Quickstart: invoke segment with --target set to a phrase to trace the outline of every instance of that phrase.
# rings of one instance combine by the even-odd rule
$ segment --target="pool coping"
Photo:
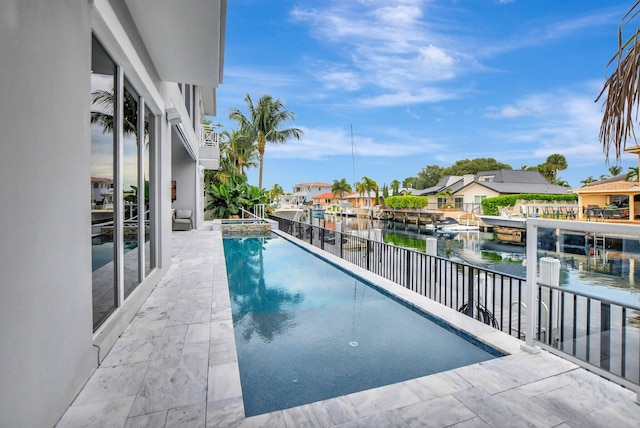
[[[483,365],[488,362],[478,363],[452,370],[308,404],[245,418],[231,308],[221,230],[214,224],[214,310],[212,316],[212,340],[221,334],[213,331],[218,325],[226,334],[220,339],[226,341],[227,358],[221,359],[221,364],[216,364],[215,354],[210,362],[209,376],[215,381],[210,383],[207,400],[208,404],[207,422],[223,425],[258,426],[281,425],[286,421],[317,420],[321,426],[338,425],[383,411],[405,406],[421,401],[408,385],[412,383],[419,384],[449,376],[456,377],[455,372]],[[378,287],[396,298],[425,312],[472,336],[479,341],[504,353],[505,357],[498,357],[489,361],[499,360],[520,354],[532,355],[520,348],[524,342],[401,286],[287,234],[280,231],[273,232],[297,245]],[[576,369],[578,365],[553,357],[564,362],[563,367],[567,370]]]

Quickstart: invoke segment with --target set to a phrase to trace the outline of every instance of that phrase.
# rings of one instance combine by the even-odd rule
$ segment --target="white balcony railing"
[[[214,131],[219,127],[217,126],[201,124],[200,127],[200,147],[219,147],[219,134]]]
[[[199,154],[199,163],[206,169],[211,170],[215,170],[219,169],[220,152],[219,145],[219,134],[215,130],[219,127],[215,126],[202,124],[200,127]]]

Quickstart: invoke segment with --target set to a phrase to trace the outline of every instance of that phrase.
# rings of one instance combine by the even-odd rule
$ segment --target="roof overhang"
[[[133,19],[147,49],[161,80],[199,85],[210,88],[209,92],[222,82],[223,74],[227,0],[125,0]],[[203,98],[209,98],[208,92]]]

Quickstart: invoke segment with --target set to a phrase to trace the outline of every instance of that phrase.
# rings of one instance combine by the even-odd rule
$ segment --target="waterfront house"
[[[338,206],[340,203],[340,194],[335,194],[331,192],[326,192],[313,196],[312,198],[314,206],[319,205],[326,208],[332,205]]]
[[[429,208],[439,208],[450,203],[458,210],[469,212],[481,213],[481,203],[483,199],[504,195],[525,193],[540,194],[568,194],[569,188],[549,183],[538,171],[514,170],[502,169],[493,171],[483,171],[476,174],[469,174],[462,176],[445,176],[434,186],[421,190],[414,190],[411,194],[426,196],[430,199]],[[437,204],[432,203],[435,198]]]
[[[594,182],[580,188],[573,189],[572,192],[578,195],[578,201],[580,208],[581,206],[579,215],[581,220],[595,220],[619,222],[640,222],[640,184],[636,181],[628,181],[625,174],[618,175]]]
[[[327,183],[319,182],[307,182],[305,183],[300,183],[293,186],[293,191],[291,195],[291,199],[297,204],[308,204],[313,201],[313,197],[323,193],[330,192],[332,185]]]
[[[0,427],[53,427],[171,265],[171,209],[192,209],[195,227],[203,223],[203,171],[217,168],[219,157],[215,130],[201,126],[206,116],[216,115],[216,88],[222,81],[227,0],[181,2],[162,0],[61,0],[53,2],[10,1],[1,3],[0,86],[7,106],[0,117],[2,161],[1,222],[5,225],[0,248]],[[112,205],[113,214],[100,226],[92,226],[92,216],[97,204]],[[97,248],[107,255],[95,269]]]

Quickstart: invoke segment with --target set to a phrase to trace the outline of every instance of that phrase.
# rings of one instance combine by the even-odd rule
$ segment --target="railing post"
[[[600,367],[608,371],[610,367],[610,349],[611,345],[610,328],[610,303],[600,302],[600,321],[601,325],[600,332]]]
[[[437,257],[437,238],[430,237],[426,239],[426,249],[427,259],[430,271],[430,274],[427,283],[427,285],[429,292],[424,295],[430,298],[433,287],[438,281]]]
[[[466,315],[473,318],[474,314],[475,305],[474,294],[475,296],[474,289],[474,277],[475,269],[470,266],[468,270],[469,273],[467,287],[468,299]]]
[[[337,246],[338,250],[338,256],[343,259],[343,252],[342,231],[342,222],[336,222],[335,227],[335,245]]]
[[[527,265],[526,284],[524,300],[526,308],[525,329],[525,344],[520,347],[524,350],[534,354],[540,352],[540,348],[535,346],[534,342],[536,315],[536,298],[538,285],[537,284],[537,265],[538,227],[535,219],[529,218],[527,222],[526,241],[526,255]]]

